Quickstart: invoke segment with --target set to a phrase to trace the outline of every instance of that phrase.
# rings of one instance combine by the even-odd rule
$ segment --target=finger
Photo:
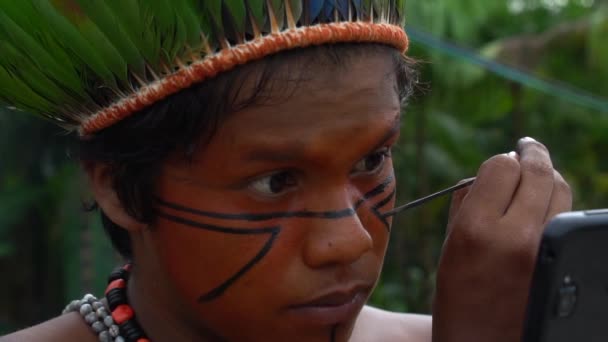
[[[544,221],[550,202],[554,184],[553,167],[547,148],[542,144],[531,138],[523,138],[518,143],[518,148],[520,156],[521,180],[511,204],[506,214],[508,216],[516,216],[520,222],[529,222],[535,225],[541,225]]]
[[[510,204],[519,182],[520,174],[520,166],[514,154],[503,154],[492,157],[482,164],[478,172],[476,179],[467,195],[463,200],[461,206],[461,210],[465,210],[487,219],[497,219],[503,216]]]
[[[544,221],[545,225],[554,217],[558,214],[564,212],[571,211],[572,207],[572,194],[571,189],[560,173],[554,170],[554,183],[552,195],[550,203]]]
[[[452,223],[460,210],[460,208],[464,199],[471,189],[471,185],[466,187],[458,190],[453,193],[450,207],[448,217],[448,223],[446,231],[447,236],[450,235],[453,227]],[[464,182],[468,180],[464,180],[459,182],[460,185],[463,181]]]
[[[471,186],[466,187],[458,190],[453,193],[449,210],[448,221],[452,221],[457,212],[459,211],[463,200],[470,190]],[[467,178],[469,179],[464,179],[458,182],[458,184],[467,183],[474,178]]]

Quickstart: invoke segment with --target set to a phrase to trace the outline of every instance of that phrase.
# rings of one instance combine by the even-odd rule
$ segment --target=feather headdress
[[[405,0],[107,0],[0,0],[0,102],[14,108],[39,114],[71,130],[78,129],[81,135],[88,135],[107,127],[152,104],[183,89],[240,65],[287,49],[340,42],[373,42],[391,45],[403,52],[407,50],[408,40],[403,28]]]

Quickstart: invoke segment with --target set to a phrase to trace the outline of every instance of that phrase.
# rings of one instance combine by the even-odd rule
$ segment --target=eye
[[[293,172],[285,171],[281,171],[263,177],[256,180],[251,183],[249,187],[260,194],[267,196],[273,196],[271,197],[279,196],[293,188],[297,185],[296,177]]]
[[[380,170],[385,163],[386,159],[390,157],[390,148],[384,147],[370,154],[358,162],[353,168],[352,173],[374,173]]]

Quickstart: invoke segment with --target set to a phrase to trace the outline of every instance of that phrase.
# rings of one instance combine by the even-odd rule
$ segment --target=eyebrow
[[[273,149],[269,148],[257,149],[249,152],[245,155],[245,159],[251,161],[278,162],[287,162],[299,159],[299,155],[303,154],[306,149],[306,144],[301,142],[296,142],[291,145],[289,145],[280,149]],[[400,110],[395,117],[392,124],[379,141],[369,152],[371,153],[384,145],[396,135],[400,132],[401,124],[401,114]]]
[[[401,126],[401,112],[399,111],[393,121],[393,123],[390,128],[386,131],[382,138],[376,146],[369,152],[373,152],[375,150],[376,150],[384,145],[396,135],[400,132]]]

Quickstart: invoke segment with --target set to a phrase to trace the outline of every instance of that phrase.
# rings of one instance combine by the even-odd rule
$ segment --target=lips
[[[321,306],[338,306],[346,304],[351,301],[362,288],[354,288],[351,290],[338,290],[325,295],[319,297],[303,304],[297,305],[295,307]]]
[[[328,291],[328,292],[305,302],[289,307],[287,311],[287,315],[294,320],[299,321],[306,325],[330,325],[345,322],[355,318],[365,303],[371,288],[368,286],[359,285]]]

